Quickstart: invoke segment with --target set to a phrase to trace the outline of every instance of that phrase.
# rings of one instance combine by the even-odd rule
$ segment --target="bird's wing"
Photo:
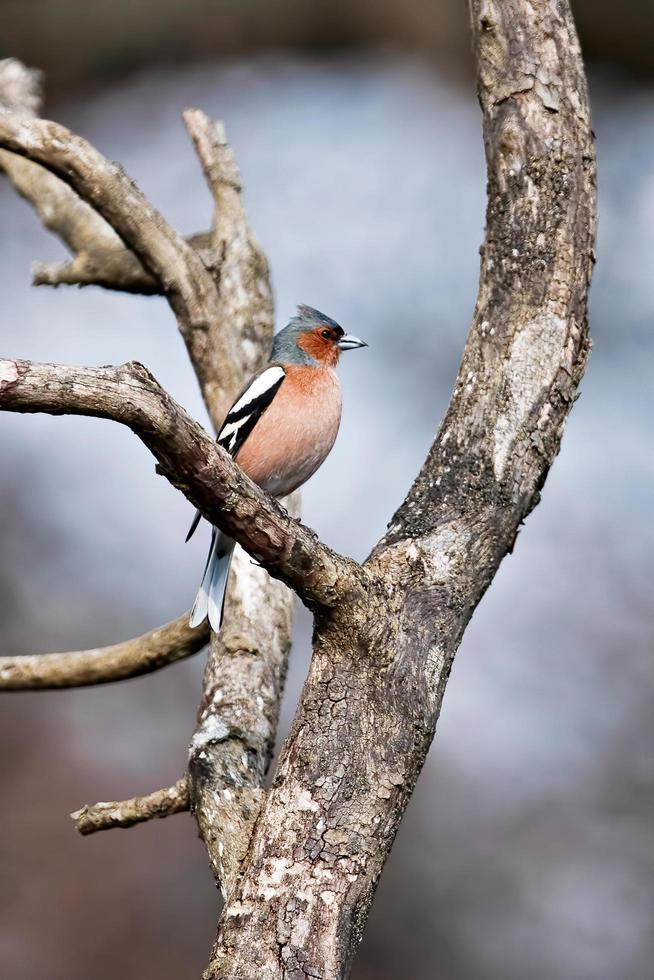
[[[279,365],[270,365],[257,373],[240,393],[229,412],[217,437],[217,443],[234,458],[258,421],[271,403],[285,378],[285,370]],[[198,525],[201,516],[198,510],[186,538],[186,542],[190,539]]]
[[[218,444],[234,458],[254,427],[273,400],[285,377],[285,370],[279,365],[272,365],[264,369],[253,378],[236,400],[229,412],[217,437]]]

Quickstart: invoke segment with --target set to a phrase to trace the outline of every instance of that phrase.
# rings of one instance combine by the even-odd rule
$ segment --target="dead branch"
[[[86,141],[54,122],[31,118],[0,109],[0,147],[28,158],[49,170],[64,181],[110,225],[127,247],[132,250],[148,272],[158,280],[173,310],[199,376],[204,397],[211,412],[215,410],[213,398],[222,398],[224,386],[233,394],[229,384],[223,386],[215,379],[233,375],[233,365],[242,361],[241,346],[231,330],[221,330],[223,309],[214,282],[197,254],[151,205],[133,182],[118,165],[109,161]],[[216,357],[207,358],[207,337],[210,333],[213,340],[212,354]],[[221,415],[228,406],[221,404]]]
[[[226,897],[234,886],[264,794],[263,781],[272,755],[291,640],[293,601],[287,590],[236,550],[227,598],[226,616],[220,635],[212,634],[197,725],[189,749],[189,780],[194,812],[207,849],[217,883]],[[267,337],[272,321],[268,271],[265,258],[253,235],[243,206],[241,178],[222,123],[212,121],[200,110],[186,110],[183,117],[214,201],[214,215],[207,255],[216,257],[215,273],[221,301],[225,304],[224,320],[249,343],[253,324],[257,324],[254,336]],[[299,494],[286,503],[290,514],[299,517]],[[247,376],[248,364],[240,364],[241,381]]]
[[[312,663],[295,719],[255,826],[239,878],[225,905],[206,980],[248,980],[316,976],[334,979],[347,977],[378,879],[431,742],[454,655],[470,617],[515,538],[517,527],[535,505],[558,446],[587,359],[587,302],[595,229],[594,153],[583,65],[569,7],[558,0],[471,0],[488,167],[489,198],[478,302],[448,413],[418,478],[365,567],[370,583],[365,602],[345,601],[317,615]]]
[[[132,251],[126,248],[120,238],[107,222],[63,181],[40,165],[6,150],[0,150],[0,166],[17,191],[34,209],[42,224],[62,241],[75,257],[71,261],[60,263],[35,263],[33,267],[33,284],[38,285],[99,285],[109,289],[150,295],[163,292],[160,282],[145,270]],[[41,109],[41,77],[39,72],[27,68],[14,58],[0,60],[0,105],[13,112],[35,117]],[[187,242],[203,256],[203,251],[210,241],[207,233],[191,236]],[[204,253],[210,264],[214,257]]]
[[[206,624],[196,629],[189,629],[187,613],[179,619],[134,639],[103,648],[57,653],[0,657],[0,690],[36,690],[70,688],[109,683],[149,673],[193,655],[208,643],[210,632]]]
[[[97,286],[109,290],[138,295],[163,295],[161,284],[145,270],[134,254],[119,243],[117,248],[94,246],[91,250],[78,250],[73,259],[64,262],[46,263],[37,261],[32,264],[32,284],[36,286]],[[43,224],[63,238],[60,221],[56,220],[57,229],[47,224],[40,213],[44,210],[49,214],[49,207],[42,207],[42,201],[54,199],[46,190],[46,181],[50,180],[60,188],[69,189],[56,177],[31,162],[0,150],[0,168],[2,168],[2,154],[37,169],[41,175],[36,186],[25,188],[13,178],[14,188],[33,205]],[[212,275],[215,271],[215,253],[207,247],[210,243],[210,233],[199,233],[188,237],[186,241],[198,254],[202,262]],[[82,203],[73,195],[78,204]]]
[[[204,346],[198,350],[204,362],[198,363],[192,350],[191,357],[199,377],[204,377],[205,399],[215,426],[218,430],[234,396],[244,383],[263,363],[272,343],[273,323],[273,309],[269,270],[267,260],[252,231],[243,204],[240,174],[222,122],[212,120],[201,110],[188,109],[183,114],[184,122],[193,142],[209,189],[214,201],[214,215],[207,245],[198,252],[216,282],[219,309],[213,327],[209,327]],[[237,354],[229,363],[225,363],[223,345],[220,335],[228,323],[231,334],[238,339]],[[210,379],[205,366],[207,360],[212,366]]]
[[[239,211],[239,219],[244,215],[241,195],[242,187],[241,178],[233,152],[227,141],[224,124],[220,121],[212,121],[202,110],[186,109],[182,116],[188,132],[192,139],[208,185],[219,213],[218,218],[222,218],[229,201],[235,201]]]
[[[111,257],[113,267],[120,264],[119,256],[129,256],[132,266],[136,266],[143,276],[148,276],[136,258],[125,250],[119,237],[108,224],[65,183],[36,163],[5,150],[0,150],[0,170],[4,171],[18,193],[33,206],[44,227],[56,234],[77,258],[62,268],[76,265],[86,268],[93,264],[97,254]],[[41,109],[41,73],[27,68],[14,58],[0,60],[0,105],[15,113],[34,118]],[[55,266],[39,266],[35,278],[55,277]]]
[[[24,113],[28,115],[36,115],[40,111],[42,98],[42,74],[38,69],[28,68],[16,59],[12,58],[0,59],[0,105],[12,112]]]
[[[272,575],[292,587],[309,606],[332,605],[357,586],[356,564],[339,556],[318,541],[315,534],[290,517],[280,505],[251,482],[223,449],[163,390],[143,366],[134,362],[117,367],[85,368],[0,359],[0,410],[28,413],[79,414],[114,420],[128,426],[147,446],[159,462],[160,471],[198,507],[206,519],[231,535]]]
[[[67,184],[107,222],[125,244],[131,247],[149,271],[163,282],[166,293],[181,316],[183,328],[203,321],[205,329],[215,310],[215,287],[193,251],[150,204],[136,186],[118,165],[109,161],[85,140],[56,123],[2,110],[0,114],[0,143],[5,149],[34,161],[53,173]]]
[[[207,844],[214,873],[224,895],[229,894],[241,866],[264,793],[261,789],[273,751],[291,638],[292,610],[285,587],[270,580],[265,571],[253,563],[243,551],[237,549],[234,559],[236,574],[228,590],[224,626],[219,635],[212,634],[197,725],[189,750],[189,774],[193,807],[203,838]],[[294,494],[287,502],[289,513],[294,517],[299,511],[299,494]]]
[[[449,410],[429,455],[408,496],[363,569],[329,551],[257,489],[140,367],[73,369],[11,361],[0,362],[0,406],[19,411],[76,411],[117,419],[132,428],[156,456],[164,473],[210,520],[242,542],[267,568],[297,591],[316,611],[313,662],[270,791],[261,792],[262,747],[268,735],[238,728],[229,707],[219,708],[224,693],[219,674],[231,652],[225,644],[205,676],[205,697],[191,750],[192,794],[199,793],[199,823],[227,897],[206,978],[250,980],[315,976],[346,978],[379,877],[432,739],[453,658],[470,616],[512,544],[518,527],[537,502],[585,366],[588,351],[586,306],[595,232],[594,154],[583,65],[569,7],[560,0],[470,0],[488,169],[489,201],[477,307]],[[226,306],[240,303],[239,336],[247,335],[248,314],[242,295],[257,296],[257,272],[243,260],[246,229],[235,239],[239,289],[226,298],[206,288],[206,267],[199,269],[138,198],[143,224],[134,229],[123,209],[131,186],[86,144],[50,123],[20,125],[14,115],[0,115],[0,145],[36,160],[60,174],[109,221],[152,274],[160,277],[195,359],[200,355],[202,330],[215,331]],[[240,191],[221,151],[221,135],[199,115],[186,118],[216,198]],[[208,404],[218,404],[221,369],[217,361],[203,384]],[[212,230],[212,246],[221,241],[219,205]],[[233,846],[236,859],[223,858],[222,849]],[[235,703],[250,690],[235,687]],[[271,682],[273,706],[279,699]]]
[[[70,815],[79,833],[83,835],[89,835],[96,832],[116,828],[128,828],[142,822],[165,817],[190,810],[190,802],[187,777],[183,776],[171,787],[155,791],[148,795],[117,802],[101,802],[91,805],[86,804]]]
[[[214,424],[218,427],[234,393],[261,363],[272,337],[272,304],[266,260],[252,234],[241,200],[240,179],[222,124],[213,124],[203,113],[189,109],[183,116],[193,139],[216,206],[211,233],[189,239],[215,283],[223,321],[214,320],[206,330],[192,330],[186,341]],[[214,677],[229,676],[233,690],[238,690],[241,708],[248,704],[254,731],[268,731],[267,739],[252,735],[251,771],[263,779],[273,745],[290,641],[293,597],[282,585],[238,559],[231,575],[229,624],[235,639],[227,649],[220,640],[213,643],[205,683]],[[88,210],[101,227],[110,227],[55,176],[32,162],[0,150],[17,167],[31,168],[33,178],[27,194],[43,219],[52,221],[54,232],[69,231],[68,245],[77,253],[69,264],[36,268],[35,280],[50,283],[95,283],[129,291],[164,292],[164,278],[150,275],[131,251],[100,240],[73,241],[69,235],[77,232],[74,219]],[[216,752],[210,751],[211,764],[195,765],[191,749],[191,766],[197,815],[215,873],[222,866],[237,867],[234,858],[222,859],[223,850],[233,854],[244,848],[244,831],[236,815],[228,816],[226,809],[217,823],[212,810],[222,788],[222,768],[212,756],[223,756],[232,743],[229,739]],[[204,692],[201,723],[206,726],[209,716],[217,725],[233,709],[234,701],[219,702],[214,688]],[[240,357],[231,363],[224,360],[221,331],[229,331],[243,342],[239,344]],[[272,630],[258,624],[251,614],[252,604],[248,591],[254,584],[258,590],[260,615],[275,626]],[[257,696],[242,683],[240,671],[265,684],[265,696]],[[238,847],[230,847],[230,826],[238,829]],[[241,659],[234,656],[238,645],[242,653]]]

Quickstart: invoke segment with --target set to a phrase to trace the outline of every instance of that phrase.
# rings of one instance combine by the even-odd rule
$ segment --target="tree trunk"
[[[213,980],[338,980],[347,976],[364,927],[374,890],[432,739],[452,661],[467,622],[503,558],[511,550],[520,525],[534,505],[560,442],[563,426],[585,366],[588,349],[586,303],[592,265],[595,222],[594,154],[582,61],[568,4],[552,0],[471,1],[489,180],[487,226],[477,307],[450,407],[424,467],[382,541],[365,565],[361,584],[334,609],[316,615],[313,660],[290,735],[256,826],[240,878],[228,897],[206,978]]]
[[[188,775],[169,790],[111,806],[119,826],[180,809],[191,802],[226,900],[206,980],[340,980],[348,975],[376,886],[433,736],[454,655],[470,617],[539,496],[585,367],[588,352],[587,297],[594,254],[595,198],[594,150],[582,60],[567,0],[469,0],[488,170],[488,211],[478,299],[450,406],[429,455],[385,535],[363,567],[331,551],[255,486],[139,364],[111,368],[81,368],[0,361],[0,410],[88,413],[130,425],[157,458],[161,471],[216,525],[233,536],[270,574],[295,590],[316,616],[312,665],[269,792],[261,786],[275,731],[290,629],[289,593],[244,564],[231,587],[227,629],[212,645]],[[52,272],[55,281],[92,281],[97,241],[114,232],[125,246],[112,273],[115,287],[162,292],[174,310],[214,422],[219,422],[239,379],[258,365],[272,325],[266,262],[249,230],[240,201],[240,182],[223,130],[197,111],[185,115],[213,195],[217,210],[209,239],[185,241],[156,212],[125,174],[85,142],[55,124],[0,110],[0,153],[16,185],[39,209],[48,201],[54,173],[94,210],[93,228],[59,187],[52,222],[59,236],[75,245],[83,219],[83,273],[69,264]],[[189,652],[184,633],[175,652],[169,627],[157,640],[157,664]],[[131,674],[147,668],[152,635],[128,645]],[[90,652],[62,656],[73,682],[97,658]],[[85,814],[107,827],[106,803]],[[32,161],[28,169],[17,167],[13,154]]]

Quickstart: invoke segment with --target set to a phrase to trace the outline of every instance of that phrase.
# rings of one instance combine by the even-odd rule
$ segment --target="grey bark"
[[[213,980],[346,978],[377,882],[432,739],[452,661],[467,622],[530,510],[536,505],[585,366],[588,349],[586,303],[593,258],[595,223],[594,154],[583,65],[569,6],[553,0],[472,0],[471,13],[488,170],[488,212],[477,305],[451,404],[423,468],[384,537],[364,566],[367,588],[317,615],[314,655],[297,714],[255,830],[238,885],[224,909],[207,977]]]
[[[230,634],[214,645],[205,680],[205,696],[191,753],[192,797],[226,900],[206,977],[210,980],[340,980],[348,975],[378,879],[432,739],[452,661],[470,617],[540,493],[585,367],[588,350],[586,302],[593,260],[595,217],[594,153],[583,66],[570,10],[562,0],[470,0],[488,171],[488,211],[477,304],[450,406],[427,459],[386,533],[362,567],[334,554],[255,489],[139,366],[94,371],[5,361],[4,406],[16,410],[91,411],[129,424],[156,455],[167,476],[314,610],[314,654],[304,690],[269,792],[260,790],[283,673],[282,654],[266,673],[247,660],[247,643],[234,642],[235,661],[250,665],[248,684],[229,685]],[[24,139],[12,120],[0,117],[0,145],[36,160],[61,176],[114,227],[151,275],[160,278],[194,359],[209,351],[209,365],[199,379],[214,411],[222,391],[218,382],[229,344],[201,345],[202,330],[215,327],[225,310],[196,255],[91,147],[41,121]],[[219,198],[227,209],[238,189],[221,136],[200,114],[186,118],[210,184],[220,172]],[[234,721],[246,706],[251,684],[261,685],[263,708],[242,730]],[[244,293],[250,297],[260,288],[261,270],[256,260],[240,272]],[[236,237],[240,251],[254,247],[247,234]],[[220,711],[223,688],[235,710]],[[256,614],[253,635],[260,635],[266,620]],[[115,201],[129,201],[129,215]]]
[[[224,896],[231,891],[239,871],[264,794],[262,787],[273,751],[290,647],[293,609],[286,586],[272,579],[238,547],[233,560],[235,576],[228,589],[224,627],[218,635],[213,633],[203,683],[203,696],[196,729],[189,750],[189,771],[193,806],[201,834],[207,845],[214,874]],[[298,494],[289,501],[290,514],[297,515],[299,508]]]
[[[101,802],[91,805],[85,805],[70,815],[79,834],[88,835],[104,830],[118,828],[129,828],[139,823],[190,810],[190,799],[188,778],[185,774],[173,785],[164,789],[157,790],[150,794],[121,801]]]
[[[233,397],[246,379],[265,359],[273,333],[272,297],[266,260],[254,238],[242,203],[240,177],[221,123],[214,123],[202,112],[190,110],[183,114],[215,202],[211,231],[184,242],[146,200],[129,178],[82,140],[60,127],[34,118],[40,107],[40,76],[11,59],[0,62],[0,104],[11,112],[0,119],[6,125],[4,149],[0,149],[0,166],[46,225],[76,254],[71,263],[35,273],[56,282],[95,282],[114,289],[160,293],[168,298],[184,338],[213,424],[218,429]],[[231,731],[234,709],[249,703],[248,724],[264,736],[251,740],[247,782],[254,802],[271,757],[290,643],[294,597],[282,584],[236,560],[231,577],[230,602],[225,624],[233,640],[229,646],[213,637],[196,734],[192,742],[184,802],[193,804],[215,874],[236,864],[221,855],[242,853],[250,829],[213,804],[224,788],[219,760],[233,740],[207,739],[208,724],[216,731]],[[168,627],[150,636],[102,651],[83,651],[47,658],[8,658],[2,660],[3,676],[12,687],[32,688],[65,681],[67,685],[116,679],[131,670],[155,669],[195,650],[207,640],[207,630],[196,630],[190,640],[185,623],[174,632]],[[180,811],[180,796],[165,790],[139,800],[93,810],[84,825],[102,830],[115,825],[114,812],[147,816]],[[213,676],[230,678],[232,700],[218,700]],[[84,412],[92,406],[94,376],[90,392],[82,377],[77,377]],[[9,361],[0,370],[0,396],[8,380],[15,373]],[[205,741],[205,759],[198,766],[195,753],[199,738]],[[261,682],[268,684],[261,694],[249,684]],[[40,385],[30,383],[37,400]],[[248,814],[254,817],[257,808],[250,804]],[[207,459],[196,458],[202,470]],[[135,388],[144,376],[138,371]],[[292,508],[298,514],[298,498]]]

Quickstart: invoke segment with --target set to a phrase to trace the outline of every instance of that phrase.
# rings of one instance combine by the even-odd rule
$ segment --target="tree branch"
[[[79,687],[113,682],[153,672],[192,655],[204,647],[209,641],[210,633],[207,623],[196,629],[188,627],[188,613],[179,619],[137,638],[102,648],[61,653],[0,657],[0,690],[37,690]]]
[[[160,282],[146,271],[133,253],[119,242],[118,247],[95,245],[87,250],[79,250],[70,261],[52,263],[34,262],[32,266],[32,284],[36,286],[97,286],[106,289],[130,294],[151,296],[164,294]],[[43,218],[41,211],[51,213],[48,205],[42,206],[42,202],[53,199],[45,189],[46,178],[70,193],[78,204],[83,204],[60,180],[37,165],[0,149],[0,169],[2,169],[2,154],[36,169],[40,174],[36,187],[23,188],[16,180],[12,179],[15,189],[33,205],[44,225],[63,239],[60,223],[57,219],[49,225]],[[207,271],[214,275],[215,269],[215,253],[209,247],[211,236],[207,233],[197,233],[186,238],[187,243],[197,252]],[[56,214],[65,213],[57,205]]]
[[[290,644],[293,596],[281,585],[236,556],[230,580],[227,624],[220,639],[214,638],[208,664],[199,727],[191,749],[190,764],[196,812],[214,870],[222,887],[238,868],[238,857],[246,848],[250,825],[241,819],[246,810],[229,807],[227,799],[236,783],[224,763],[236,745],[241,731],[217,744],[206,739],[206,725],[226,725],[234,732],[234,712],[250,723],[247,782],[259,787],[268,764],[276,729],[279,705]],[[242,204],[240,178],[221,123],[212,123],[204,113],[189,109],[183,116],[194,143],[216,206],[211,233],[189,239],[215,283],[220,314],[208,327],[188,328],[183,310],[177,314],[216,429],[242,382],[260,365],[272,337],[272,301],[266,260],[252,233]],[[150,276],[136,256],[119,242],[79,238],[79,221],[84,232],[87,211],[97,226],[114,234],[105,221],[58,178],[40,166],[6,151],[0,151],[11,163],[15,186],[33,203],[45,224],[61,235],[76,254],[72,261],[63,265],[36,267],[35,282],[97,283],[130,291],[164,292],[165,275]],[[223,330],[238,340],[238,358],[225,360]],[[228,699],[218,697],[216,681],[223,677],[232,693]],[[20,183],[14,171],[31,178]],[[247,795],[241,787],[239,797],[247,803]],[[201,753],[196,750],[201,741],[206,743]],[[226,645],[223,638],[229,632],[231,639]],[[30,74],[20,66],[25,80]],[[256,588],[256,602],[249,590]]]
[[[161,818],[190,810],[190,802],[187,777],[183,776],[171,787],[155,791],[149,795],[116,802],[101,802],[91,805],[86,804],[70,815],[79,833],[83,835],[89,835],[96,832],[116,828],[127,828],[157,818]]]
[[[234,388],[230,383],[236,367],[244,361],[243,345],[232,330],[222,330],[224,309],[214,282],[196,253],[150,204],[133,182],[118,165],[109,161],[86,141],[54,122],[31,118],[0,109],[0,147],[28,158],[49,170],[65,182],[111,226],[120,238],[136,255],[147,271],[159,281],[176,317],[198,375],[205,400],[213,419],[225,413]],[[258,346],[255,351],[257,366],[260,353]]]
[[[155,281],[145,271],[136,257],[125,249],[119,237],[108,224],[65,183],[40,165],[6,150],[0,150],[0,170],[4,171],[18,193],[33,206],[43,225],[60,238],[76,257],[72,262],[59,265],[36,265],[33,282],[57,284],[76,272],[82,277],[89,278],[92,270],[106,278],[116,277],[130,291],[141,291],[134,288],[140,279],[149,284],[151,292]],[[41,109],[41,77],[39,72],[28,69],[18,61],[11,59],[0,60],[0,105],[12,112],[34,118]]]
[[[223,627],[219,635],[212,634],[197,725],[189,750],[189,774],[193,807],[218,885],[225,896],[234,888],[264,794],[263,783],[272,756],[292,634],[293,600],[288,591],[237,549],[232,567]],[[210,245],[206,252],[220,258],[215,272],[228,323],[249,341],[252,319],[259,323],[258,334],[262,337],[271,318],[269,276],[266,261],[249,225],[243,206],[240,175],[222,122],[214,122],[200,110],[187,110],[182,117],[193,141],[215,206]],[[299,494],[287,501],[288,512],[299,517]]]
[[[0,410],[57,414],[79,414],[111,419],[129,427],[147,446],[159,462],[162,473],[196,505],[208,520],[235,538],[271,575],[284,581],[310,606],[336,604],[347,592],[360,587],[356,563],[340,557],[318,541],[314,533],[290,517],[280,505],[251,482],[223,449],[164,391],[144,367],[135,362],[117,367],[85,368],[0,359]]]
[[[209,189],[212,194],[217,210],[217,221],[225,220],[225,211],[231,208],[237,211],[237,220],[242,221],[244,214],[241,195],[242,186],[240,173],[232,150],[227,141],[224,123],[220,121],[213,121],[202,110],[188,109],[183,112],[183,119],[188,132],[192,139]]]
[[[472,324],[449,408],[426,462],[378,549],[407,538],[426,537],[455,515],[468,519],[488,509],[500,538],[502,555],[520,523],[539,500],[539,490],[560,445],[563,428],[585,368],[588,354],[587,293],[594,260],[595,212],[595,158],[585,78],[579,45],[567,4],[558,12],[552,0],[527,3],[522,0],[471,0],[470,7],[478,68],[478,92],[484,115],[484,138],[489,182],[485,241],[482,251],[479,292]]]
[[[12,58],[0,59],[0,105],[10,111],[34,116],[40,111],[42,99],[42,73],[36,69],[29,69],[16,59]]]
[[[221,123],[214,123],[202,112],[190,110],[183,114],[214,199],[215,209],[211,232],[188,239],[214,283],[216,294],[194,295],[208,286],[200,273],[181,301],[174,288],[185,259],[179,241],[157,213],[146,208],[155,240],[134,240],[132,228],[123,219],[134,203],[147,204],[137,190],[92,149],[60,128],[35,124],[41,138],[40,162],[55,171],[6,150],[0,150],[0,160],[19,193],[32,203],[45,226],[59,235],[75,255],[69,263],[35,266],[34,282],[52,284],[97,284],[130,292],[165,293],[172,303],[216,429],[243,380],[261,365],[272,338],[273,310],[267,262],[252,233],[243,207],[239,174]],[[230,579],[227,616],[220,638],[213,636],[197,730],[192,743],[189,760],[194,807],[216,877],[223,890],[232,885],[264,790],[260,789],[273,746],[291,636],[293,595],[237,552]],[[38,108],[38,99],[3,100],[12,109],[33,114]],[[33,156],[33,134],[15,133],[26,144],[13,149]],[[12,61],[12,73],[31,85],[30,72]],[[169,255],[161,247],[161,231],[174,246]],[[131,802],[109,806],[109,813],[122,808],[133,809]],[[97,817],[106,826],[107,806],[102,805]],[[237,347],[226,354],[225,332]],[[66,152],[74,154],[78,166],[71,168]],[[196,309],[205,309],[206,317],[192,317]],[[226,737],[215,739],[217,729],[229,731]],[[154,246],[160,257],[147,258]],[[0,71],[0,103],[3,87]]]
[[[407,498],[365,566],[368,587],[363,598],[355,594],[316,615],[313,658],[300,703],[270,789],[259,814],[239,878],[224,908],[206,980],[289,980],[296,977],[347,978],[376,885],[433,736],[453,658],[468,621],[512,543],[522,521],[537,502],[585,366],[588,351],[586,307],[595,232],[594,155],[583,66],[569,6],[560,0],[472,0],[470,5],[477,58],[489,178],[487,225],[477,306],[450,407],[430,454]]]
[[[163,282],[166,293],[183,316],[184,326],[201,320],[206,328],[215,307],[215,288],[197,257],[184,241],[149,203],[120,166],[107,160],[87,142],[57,123],[25,116],[2,109],[0,113],[0,145],[10,151],[36,162],[59,177],[108,222],[125,244],[133,248],[148,270]]]
[[[5,172],[18,194],[31,204],[44,227],[57,236],[74,255],[71,261],[60,263],[35,263],[33,267],[33,284],[38,285],[98,285],[104,288],[149,295],[162,293],[161,283],[146,271],[133,252],[125,247],[110,225],[59,178],[42,166],[12,152],[0,149],[0,170]],[[14,58],[0,60],[0,106],[10,111],[34,118],[41,111],[41,74],[23,65]],[[205,265],[215,264],[215,254],[206,252],[211,237],[205,233],[191,236],[187,241],[199,254]]]
[[[241,178],[232,150],[226,139],[225,126],[221,121],[212,121],[202,110],[188,109],[183,114],[184,123],[193,141],[209,189],[214,201],[214,212],[211,230],[206,247],[200,252],[217,285],[219,309],[216,321],[224,331],[226,325],[239,342],[236,356],[226,363],[215,325],[208,333],[205,345],[199,350],[203,363],[197,363],[191,353],[197,373],[201,372],[207,359],[213,363],[211,379],[205,379],[206,395],[214,425],[218,432],[235,395],[245,381],[263,364],[272,344],[273,324],[273,308],[269,269],[266,257],[251,229],[243,204]]]
[[[213,634],[203,684],[203,695],[196,728],[189,750],[189,771],[194,812],[207,847],[216,879],[225,896],[231,891],[243,860],[264,793],[262,788],[273,750],[291,640],[293,611],[285,586],[271,580],[263,569],[253,564],[244,552],[237,548],[234,558],[235,577],[231,579],[227,595],[225,620],[220,634]],[[287,500],[288,512],[294,517],[299,511],[299,493]]]

